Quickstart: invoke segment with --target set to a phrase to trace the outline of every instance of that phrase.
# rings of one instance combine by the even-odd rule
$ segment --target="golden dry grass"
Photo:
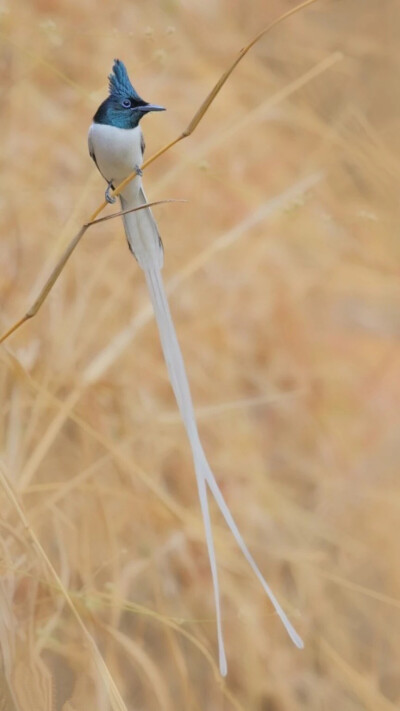
[[[212,590],[191,456],[169,385],[141,271],[127,250],[120,221],[110,221],[88,232],[39,315],[2,347],[0,376],[2,454],[0,624],[1,667],[0,708],[15,711],[110,709],[107,676],[60,590],[62,585],[93,638],[121,695],[113,708],[163,711],[231,709],[262,711],[396,711],[400,702],[399,434],[400,358],[400,250],[398,238],[400,9],[396,0],[322,0],[266,37],[241,63],[195,133],[145,171],[149,199],[184,198],[189,203],[155,208],[166,252],[165,275],[207,454],[227,499],[263,572],[304,638],[305,652],[294,649],[215,510],[214,517],[221,581],[229,674],[225,683],[218,678]],[[169,110],[143,120],[148,156],[183,129],[211,87],[246,40],[295,3],[277,0],[164,1],[2,0],[0,20],[2,97],[1,243],[1,329],[24,313],[62,248],[103,198],[104,184],[87,155],[86,134],[91,117],[106,91],[106,77],[115,55],[125,60],[139,93]],[[19,503],[61,581],[55,581],[14,503]],[[17,494],[13,504],[4,491],[5,476]],[[304,193],[302,181],[311,179],[315,186]]]

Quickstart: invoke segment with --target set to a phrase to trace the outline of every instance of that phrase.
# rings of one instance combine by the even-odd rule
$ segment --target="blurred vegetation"
[[[205,447],[223,491],[256,558],[307,645],[303,653],[293,647],[215,510],[214,519],[221,580],[229,674],[225,683],[218,678],[212,589],[191,457],[167,377],[141,271],[127,249],[120,221],[110,221],[88,232],[38,316],[0,348],[1,470],[11,483],[31,525],[96,642],[128,709],[292,711],[395,711],[400,705],[400,573],[397,535],[399,515],[400,263],[398,178],[400,173],[399,50],[400,7],[395,0],[323,0],[274,30],[243,60],[195,133],[147,169],[144,180],[149,199],[184,198],[188,203],[155,207],[166,254],[165,277],[191,384]],[[271,20],[295,4],[290,0],[216,0],[198,1],[1,0],[0,41],[2,168],[0,178],[0,330],[25,312],[61,250],[102,199],[105,186],[87,154],[86,135],[94,111],[105,96],[113,57],[123,58],[140,95],[169,109],[143,120],[148,156],[185,127],[211,87],[245,42]],[[104,676],[93,663],[93,654],[15,509],[1,493],[0,708],[24,711],[110,709]],[[311,179],[315,187],[303,192],[302,181]]]

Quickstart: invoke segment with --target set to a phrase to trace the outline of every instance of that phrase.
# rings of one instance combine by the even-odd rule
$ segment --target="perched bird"
[[[165,110],[162,106],[148,103],[139,96],[131,84],[124,64],[116,58],[109,78],[109,96],[100,106],[94,116],[88,137],[89,152],[98,169],[108,184],[105,196],[108,202],[116,202],[109,192],[136,169],[137,177],[128,184],[120,196],[122,210],[127,210],[147,203],[142,185],[141,174],[145,144],[139,122],[148,112]],[[123,215],[125,230],[129,246],[142,268],[155,259],[161,268],[163,261],[163,249],[156,223],[150,209],[145,209]]]
[[[294,644],[299,648],[303,647],[303,642],[293,627],[263,576],[246,545],[209,465],[200,440],[188,381],[182,355],[176,334],[162,279],[163,249],[155,220],[149,208],[123,215],[127,239],[130,248],[144,272],[154,310],[163,351],[171,383],[191,447],[205,532],[215,598],[220,673],[224,676],[228,673],[223,636],[218,576],[207,493],[210,491],[239,547],[267,594]],[[139,123],[146,112],[164,110],[159,106],[147,103],[140,98],[131,84],[124,64],[119,60],[115,60],[110,80],[109,96],[100,106],[95,115],[89,131],[89,151],[99,170],[107,182],[106,199],[113,202],[109,192],[135,170],[137,175],[124,189],[120,197],[123,210],[128,210],[145,204],[146,200],[142,186],[140,167],[143,159],[144,143]]]

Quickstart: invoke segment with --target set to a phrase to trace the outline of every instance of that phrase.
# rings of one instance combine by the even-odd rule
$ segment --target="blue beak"
[[[152,104],[147,104],[142,106],[137,107],[136,111],[137,110],[141,111],[142,113],[146,113],[154,111],[162,111],[167,110],[163,107],[158,105]]]

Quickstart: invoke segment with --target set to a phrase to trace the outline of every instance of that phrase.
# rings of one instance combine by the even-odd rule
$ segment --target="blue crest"
[[[115,59],[111,74],[109,76],[109,95],[117,98],[132,97],[139,98],[137,93],[131,83],[124,63],[120,59]]]

